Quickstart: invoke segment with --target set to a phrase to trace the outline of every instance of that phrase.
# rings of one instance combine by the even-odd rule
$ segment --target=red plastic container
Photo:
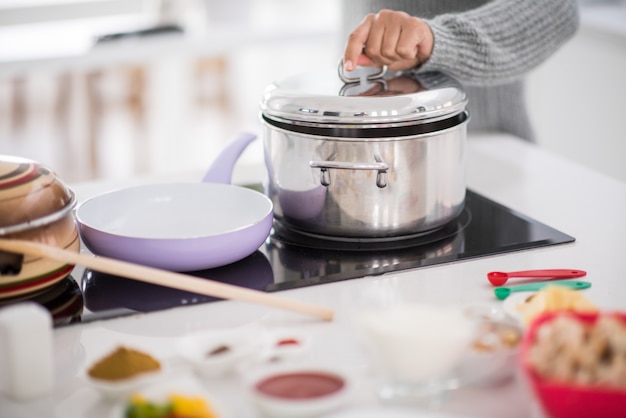
[[[626,324],[626,313],[583,314],[569,312],[545,314],[536,319],[529,327],[523,339],[521,357],[523,373],[543,407],[545,412],[552,418],[587,418],[591,417],[614,418],[626,418],[626,388],[622,388],[595,386],[587,386],[542,378],[539,374],[534,371],[528,360],[528,353],[534,341],[536,332],[541,325],[561,315],[569,315],[585,323],[593,324],[600,315],[614,315],[622,319]]]

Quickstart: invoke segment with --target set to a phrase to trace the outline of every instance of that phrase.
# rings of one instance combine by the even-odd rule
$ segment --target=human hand
[[[389,70],[400,71],[411,69],[425,62],[431,55],[434,42],[434,38],[430,27],[425,21],[401,11],[381,10],[378,14],[368,14],[361,23],[350,33],[345,50],[343,59],[345,71],[353,71],[358,66],[380,66],[387,65]]]

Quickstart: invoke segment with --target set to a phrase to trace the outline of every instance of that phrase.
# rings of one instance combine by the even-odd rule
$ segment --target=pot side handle
[[[368,163],[333,161],[310,161],[308,165],[312,168],[320,168],[321,172],[320,183],[325,186],[330,185],[330,176],[329,169],[360,170],[372,170],[377,171],[376,183],[379,188],[383,188],[387,186],[387,171],[389,170],[389,166],[387,163],[380,161]]]

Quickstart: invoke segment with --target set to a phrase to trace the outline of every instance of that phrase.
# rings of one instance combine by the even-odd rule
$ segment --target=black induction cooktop
[[[377,243],[353,241],[329,241],[290,230],[276,221],[268,239],[256,252],[241,261],[218,268],[187,273],[192,275],[263,291],[272,292],[345,280],[465,260],[499,254],[573,242],[575,238],[473,192],[468,189],[464,209],[454,221],[431,233],[405,240]],[[54,286],[29,297],[51,310],[56,327],[79,323],[130,315],[135,313],[157,311],[180,306],[212,302],[219,299],[211,297],[127,279],[77,267],[70,276]],[[16,302],[13,300],[2,300],[0,306]]]

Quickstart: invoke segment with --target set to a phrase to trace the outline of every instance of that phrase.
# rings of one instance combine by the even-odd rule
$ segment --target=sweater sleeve
[[[418,71],[438,70],[446,72],[466,83],[476,85],[490,85],[508,82],[522,76],[540,64],[576,33],[579,23],[577,0],[494,0],[478,8],[464,12],[443,14],[428,20],[434,35],[435,43],[430,59],[420,67]]]

